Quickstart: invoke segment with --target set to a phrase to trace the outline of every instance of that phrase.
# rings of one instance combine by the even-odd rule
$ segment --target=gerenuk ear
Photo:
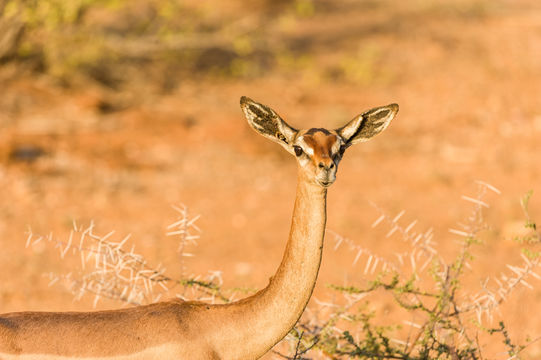
[[[398,104],[390,104],[390,105],[374,108],[367,111],[359,115],[344,126],[336,130],[339,135],[345,140],[347,146],[366,141],[386,129],[392,120],[398,112],[399,108]]]
[[[251,127],[260,134],[282,145],[288,152],[293,153],[292,143],[298,131],[287,124],[275,111],[268,107],[254,101],[247,97],[243,96],[240,100],[241,107]]]

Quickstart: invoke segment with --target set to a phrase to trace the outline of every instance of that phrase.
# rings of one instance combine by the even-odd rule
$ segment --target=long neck
[[[307,181],[299,170],[297,189],[290,234],[281,264],[267,287],[252,296],[227,306],[223,309],[228,317],[227,326],[229,334],[224,338],[224,332],[220,334],[223,348],[218,352],[225,355],[224,358],[239,359],[254,359],[264,354],[285,336],[296,323],[302,314],[310,298],[316,282],[321,260],[326,220],[326,190]]]

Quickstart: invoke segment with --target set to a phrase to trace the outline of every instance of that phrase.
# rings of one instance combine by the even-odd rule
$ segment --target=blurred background
[[[99,233],[115,230],[120,239],[131,232],[130,242],[153,263],[163,263],[173,275],[179,270],[175,243],[164,234],[176,215],[169,205],[183,203],[202,218],[197,222],[203,233],[186,266],[194,275],[221,269],[226,287],[264,288],[280,261],[288,233],[295,189],[296,166],[289,153],[250,130],[238,106],[242,94],[272,107],[294,127],[339,127],[365,109],[394,102],[400,105],[400,113],[383,135],[349,150],[328,197],[328,228],[382,256],[390,256],[404,244],[370,226],[380,214],[373,204],[392,216],[405,209],[404,221],[419,220],[419,229],[433,228],[439,251],[450,256],[457,252],[456,236],[447,231],[469,214],[469,206],[460,196],[475,194],[475,180],[487,181],[501,191],[501,195],[490,195],[487,221],[492,227],[478,255],[472,284],[504,271],[506,264],[519,260],[520,246],[511,239],[523,229],[524,215],[518,200],[531,188],[534,192],[530,207],[532,217],[541,218],[541,3],[536,0],[256,0],[252,1],[182,0],[0,0],[0,279],[0,312],[24,310],[91,310],[92,298],[77,302],[60,287],[49,287],[46,273],[67,273],[72,268],[48,244],[25,248],[26,231],[67,237],[74,221],[83,224],[95,221]],[[501,310],[516,341],[541,335],[541,323],[530,314],[541,305],[541,286],[534,289],[520,288]],[[332,296],[325,284],[354,282],[364,276],[362,264],[352,265],[355,254],[339,249],[328,239],[315,296],[321,299]],[[382,301],[370,304],[384,316],[393,316],[393,306]],[[541,347],[535,343],[528,349],[534,358],[541,356]],[[118,302],[99,302],[99,309],[119,307]]]

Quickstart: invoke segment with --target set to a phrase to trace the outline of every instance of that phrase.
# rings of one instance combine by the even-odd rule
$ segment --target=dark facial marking
[[[2,326],[8,329],[14,330],[18,328],[18,326],[16,323],[9,319],[2,317],[0,317],[0,326]]]
[[[306,135],[313,135],[318,132],[321,132],[326,135],[330,135],[331,133],[327,130],[323,128],[310,128],[306,133]]]

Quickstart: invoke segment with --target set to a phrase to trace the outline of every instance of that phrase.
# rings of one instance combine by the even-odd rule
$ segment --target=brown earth
[[[246,79],[204,77],[182,78],[173,92],[163,94],[141,83],[119,94],[93,84],[73,89],[60,88],[48,76],[28,75],[3,82],[0,98],[0,267],[0,312],[24,310],[91,310],[92,297],[76,303],[61,287],[49,287],[44,273],[71,271],[51,247],[24,248],[28,226],[36,233],[67,236],[73,220],[87,224],[92,218],[102,234],[114,229],[120,238],[131,232],[136,249],[154,263],[163,262],[175,275],[175,244],[165,236],[166,226],[176,218],[170,204],[185,203],[192,212],[202,215],[198,223],[204,233],[187,264],[192,273],[203,274],[212,269],[223,270],[225,287],[263,288],[279,263],[287,236],[295,189],[295,162],[279,147],[257,135],[246,125],[237,101],[243,94],[271,106],[295,127],[337,127],[368,108],[397,101],[401,111],[386,132],[370,142],[349,149],[328,198],[328,228],[389,259],[403,245],[398,237],[385,238],[387,229],[370,228],[379,213],[370,203],[374,203],[392,216],[405,209],[404,224],[419,218],[418,229],[434,228],[438,250],[448,259],[458,252],[457,237],[447,231],[467,215],[471,206],[460,195],[475,196],[475,180],[487,181],[503,193],[489,196],[486,217],[492,228],[484,246],[476,249],[472,287],[485,278],[508,271],[506,264],[520,263],[520,246],[511,240],[525,219],[518,200],[531,188],[534,192],[530,208],[533,218],[541,218],[541,142],[541,9],[536,1],[501,1],[466,15],[450,8],[397,6],[354,7],[319,13],[286,30],[312,47],[309,60],[299,66],[271,69],[267,75]],[[534,290],[520,287],[495,316],[505,318],[513,339],[521,343],[541,335],[541,326],[536,315],[541,302],[541,286],[533,279]],[[332,237],[328,237],[315,296],[320,300],[334,297],[325,284],[362,281],[364,264],[351,265],[355,254],[343,247],[334,252]],[[370,302],[383,316],[394,317],[394,308],[372,296]],[[103,105],[126,96],[130,105],[106,112]],[[527,349],[530,358],[541,357],[541,345],[536,343]],[[98,308],[116,308],[119,303],[102,301]]]

